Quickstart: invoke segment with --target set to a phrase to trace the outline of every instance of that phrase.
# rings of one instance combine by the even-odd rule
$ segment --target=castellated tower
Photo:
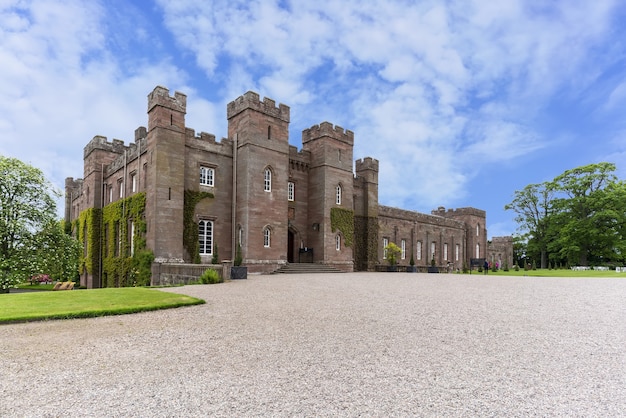
[[[353,248],[344,244],[352,242],[354,237],[339,236],[342,251],[336,251],[337,230],[333,231],[331,224],[331,209],[336,208],[353,211],[353,155],[354,135],[352,131],[343,129],[339,126],[334,126],[327,121],[303,131],[302,136],[303,150],[309,152],[311,156],[309,172],[308,197],[308,219],[314,226],[309,241],[315,252],[314,257],[316,261],[324,263],[345,264],[344,270],[353,271]]]
[[[469,259],[487,258],[487,242],[486,211],[470,207],[454,209],[449,209],[446,211],[444,207],[439,207],[438,209],[431,212],[434,215],[440,216],[461,221],[465,224],[466,236],[466,245],[467,253],[464,258],[469,263]]]
[[[186,95],[176,92],[172,98],[167,88],[158,86],[148,96],[148,124],[147,141],[148,153],[146,171],[146,210],[147,230],[146,235],[147,247],[153,249],[154,253],[160,255],[160,261],[184,261],[183,240],[183,210],[185,182],[185,129]]]
[[[288,206],[287,185],[289,177],[289,134],[290,108],[283,104],[276,105],[273,100],[266,98],[261,102],[258,93],[248,92],[227,104],[228,136],[235,148],[233,155],[234,176],[233,183],[233,195],[235,211],[235,246],[240,243],[244,263],[272,263],[283,264],[287,262],[288,218]]]
[[[378,229],[378,184],[379,164],[378,160],[368,157],[356,161],[355,168],[356,175],[354,179],[354,198],[355,220],[355,246],[354,257],[355,269],[362,271],[373,270],[377,262]]]

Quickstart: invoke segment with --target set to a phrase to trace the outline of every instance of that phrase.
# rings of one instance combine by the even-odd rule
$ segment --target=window
[[[459,261],[460,251],[460,246],[461,245],[457,244],[455,246],[455,261]]]
[[[401,241],[401,259],[406,259],[406,242],[403,238]]]
[[[136,172],[132,172],[134,173],[131,173],[131,189],[134,194],[137,190],[137,179]]]
[[[388,238],[383,238],[383,259],[386,259],[387,257],[387,245],[388,247],[389,242]]]
[[[337,205],[341,205],[342,199],[342,189],[341,185],[337,185],[336,188],[336,203]]]
[[[417,247],[416,254],[417,260],[422,260],[422,242],[420,241],[417,242]]]
[[[437,243],[433,241],[431,244],[431,260],[435,258],[436,244]]]
[[[264,247],[269,248],[271,243],[271,232],[269,228],[267,227],[263,229]]]
[[[478,225],[476,225],[476,236],[479,236],[479,230],[480,226]]]
[[[337,234],[335,238],[336,250],[339,251],[340,251],[341,247],[341,237],[338,235]]]
[[[200,184],[203,185],[213,187],[214,185],[214,178],[215,170],[212,168],[201,166],[200,169]]]
[[[212,255],[213,231],[213,222],[209,220],[199,220],[199,253],[202,255]]]
[[[264,191],[269,192],[271,192],[271,187],[272,173],[270,169],[268,168],[266,168],[264,172]]]
[[[480,244],[476,244],[476,258],[480,258]]]
[[[443,258],[444,260],[448,260],[448,244],[446,243],[444,243],[443,252]]]
[[[108,203],[114,202],[113,201],[113,185],[111,184],[112,185],[108,185],[109,193],[109,199]]]
[[[118,181],[119,197],[120,199],[124,197],[124,184],[122,179],[119,179]]]
[[[243,229],[240,227],[239,226],[238,233],[238,243],[239,245],[243,245]]]
[[[293,182],[288,182],[288,201],[294,201],[295,191],[295,186]]]
[[[130,255],[133,256],[134,254],[134,245],[135,227],[135,223],[132,221],[130,221],[129,228],[129,235],[130,251]]]

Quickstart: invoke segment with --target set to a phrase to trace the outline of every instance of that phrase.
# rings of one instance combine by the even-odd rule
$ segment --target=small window
[[[267,139],[271,139],[271,126],[268,126],[267,133]]]
[[[435,258],[436,244],[437,243],[433,241],[431,244],[431,260]]]
[[[455,246],[455,261],[459,261],[460,251],[460,246],[461,245],[457,244]]]
[[[215,171],[213,168],[201,166],[200,169],[200,184],[203,185],[213,187],[214,185],[214,177]]]
[[[134,173],[131,173],[131,189],[133,193],[137,192],[137,179],[136,172],[132,172]]]
[[[269,248],[271,244],[271,232],[269,228],[267,226],[263,231],[264,243],[264,247]]]
[[[112,185],[108,185],[109,191],[109,203],[113,202],[113,185],[111,184]]]
[[[341,205],[342,199],[342,189],[341,185],[337,185],[336,188],[336,203],[337,205]]]
[[[383,259],[387,259],[387,247],[389,243],[389,242],[388,238],[383,238]]]
[[[335,239],[336,249],[338,251],[340,251],[341,247],[341,239],[340,235],[336,235]]]
[[[271,170],[268,168],[266,168],[264,172],[264,191],[269,192],[271,192],[271,188],[272,174]]]
[[[481,235],[479,234],[479,230],[480,226],[478,225],[476,225],[476,236],[477,236]]]
[[[402,260],[406,259],[406,241],[407,240],[403,239],[401,241],[401,258]]]
[[[480,258],[480,244],[476,244],[476,250],[475,248],[476,254],[476,258]]]
[[[420,241],[417,242],[416,256],[417,260],[422,260],[422,242]]]
[[[288,201],[294,201],[295,191],[295,186],[293,182],[288,182]]]
[[[443,252],[443,259],[447,261],[448,259],[448,244],[446,243],[444,243]]]
[[[122,179],[120,179],[118,180],[119,198],[123,198],[124,196],[124,184]]]

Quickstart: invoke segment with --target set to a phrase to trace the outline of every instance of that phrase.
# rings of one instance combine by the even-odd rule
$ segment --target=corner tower
[[[234,211],[233,228],[234,249],[240,243],[242,247],[242,255],[245,263],[254,263],[262,260],[266,263],[283,264],[287,262],[288,232],[288,207],[287,184],[289,176],[289,134],[290,108],[283,104],[276,105],[275,101],[268,98],[261,100],[256,92],[248,92],[227,104],[228,136],[233,142],[233,203]]]
[[[347,236],[341,231],[336,231],[331,222],[331,213],[334,208],[339,209],[354,216],[353,197],[353,156],[354,136],[353,132],[327,122],[323,122],[303,131],[302,136],[303,150],[310,152],[310,160],[308,192],[308,213],[310,222],[315,226],[309,240],[314,250],[314,257],[315,261],[327,264],[334,264],[343,270],[353,271],[353,246],[354,234]],[[336,248],[338,232],[340,236],[340,251]]]
[[[185,176],[185,129],[186,95],[176,91],[173,97],[169,95],[169,89],[158,86],[148,96],[148,121],[147,144],[148,154],[146,166],[146,218],[147,222],[146,243],[163,261],[184,261],[183,241],[183,216]]]

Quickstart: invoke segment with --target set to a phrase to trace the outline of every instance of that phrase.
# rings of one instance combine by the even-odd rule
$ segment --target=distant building
[[[354,133],[326,122],[302,131],[302,150],[289,144],[290,108],[252,92],[245,93],[227,105],[228,136],[217,142],[214,134],[197,133],[185,125],[186,95],[176,91],[173,97],[165,87],[156,87],[148,96],[148,126],[136,129],[134,142],[127,146],[120,140],[96,136],[85,146],[83,179],[66,178],[65,217],[84,244],[84,258],[81,263],[81,284],[90,287],[130,285],[137,250],[149,250],[154,255],[153,282],[159,283],[159,268],[168,264],[211,263],[216,251],[220,260],[232,260],[239,245],[244,265],[252,272],[271,272],[288,263],[309,262],[333,266],[341,271],[372,270],[386,261],[385,246],[392,241],[402,249],[397,264],[408,267],[412,255],[415,265],[422,269],[431,264],[455,270],[469,264],[470,258],[487,258],[486,212],[472,208],[447,210],[440,208],[428,214],[378,205],[378,161],[369,157],[353,161]]]
[[[490,263],[501,268],[514,268],[513,259],[513,238],[510,236],[505,236],[503,237],[492,237],[492,240],[488,242],[487,254],[487,258]]]

